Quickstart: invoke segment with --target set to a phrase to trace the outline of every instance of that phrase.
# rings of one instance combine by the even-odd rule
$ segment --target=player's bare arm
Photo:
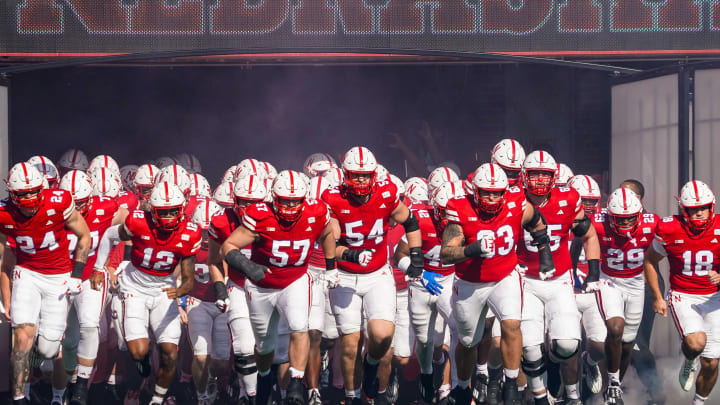
[[[452,223],[449,223],[443,231],[440,258],[442,264],[453,264],[463,262],[469,258],[464,254],[464,247],[465,239],[460,225]]]
[[[646,282],[652,293],[654,298],[654,311],[659,314],[665,317],[667,316],[667,304],[660,289],[658,278],[658,267],[664,256],[655,250],[652,244],[647,249],[644,256],[644,273]]]
[[[336,255],[336,240],[335,231],[331,223],[332,220],[328,222],[319,238],[320,246],[321,244],[326,259],[335,259]]]
[[[261,237],[256,233],[243,226],[239,226],[231,234],[221,247],[221,251],[222,255],[229,266],[245,274],[251,281],[256,282],[261,281],[264,277],[266,273],[271,273],[270,269],[265,266],[259,265],[253,262],[239,250],[248,246]]]
[[[403,257],[409,257],[410,253],[410,249],[408,245],[404,240],[400,240],[400,241],[397,246],[395,252],[393,256],[393,262],[397,268],[398,264]]]
[[[409,248],[420,248],[422,241],[422,237],[417,219],[403,202],[400,202],[391,215],[391,219],[397,223],[402,224],[405,229]]]
[[[209,239],[208,244],[208,263],[210,278],[213,283],[218,282],[225,282],[226,272],[223,264],[223,260],[220,252],[221,246],[218,242],[212,239]]]
[[[173,299],[180,298],[188,294],[193,289],[195,270],[195,255],[191,256],[185,257],[180,261],[180,285],[176,287],[175,286],[169,287],[163,289],[166,293],[169,299]]]
[[[90,232],[87,224],[81,214],[78,211],[74,210],[70,216],[65,222],[65,226],[76,236],[78,240],[74,255],[76,262],[86,263],[91,246],[91,241]]]
[[[119,207],[114,216],[112,221],[111,226],[122,224],[126,221],[125,220],[129,214],[129,212],[127,209],[123,207]]]

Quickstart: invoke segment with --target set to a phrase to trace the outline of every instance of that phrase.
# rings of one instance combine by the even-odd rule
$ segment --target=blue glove
[[[440,295],[442,291],[443,286],[437,282],[436,277],[443,277],[438,273],[430,272],[425,270],[422,275],[421,281],[426,290],[433,295]]]

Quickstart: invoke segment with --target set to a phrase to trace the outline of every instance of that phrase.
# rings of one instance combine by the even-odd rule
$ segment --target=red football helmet
[[[22,212],[34,215],[39,209],[43,201],[43,196],[42,191],[44,187],[45,179],[43,175],[33,166],[25,162],[21,162],[14,165],[10,170],[6,182],[11,199],[15,206],[19,208]]]
[[[553,157],[548,153],[544,151],[534,151],[525,158],[523,165],[522,173],[524,185],[526,190],[535,195],[542,196],[549,194],[553,190],[557,172],[557,164]],[[541,176],[539,173],[545,173]]]

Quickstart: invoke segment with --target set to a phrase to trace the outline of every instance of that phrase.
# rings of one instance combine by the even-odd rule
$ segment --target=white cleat
[[[696,359],[690,360],[686,358],[680,371],[679,376],[679,381],[681,388],[685,391],[690,391],[693,385],[695,380],[696,368]]]

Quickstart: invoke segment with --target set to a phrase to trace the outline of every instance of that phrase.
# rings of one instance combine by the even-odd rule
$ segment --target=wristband
[[[131,259],[132,245],[125,245],[124,250],[123,257],[123,261],[130,261]]]
[[[334,258],[330,258],[332,259],[325,258],[325,266],[326,270],[333,270],[337,268],[336,261],[336,259]]]
[[[79,279],[82,278],[83,271],[85,266],[85,262],[75,261],[74,263],[74,267],[72,271],[71,276],[73,278]]]
[[[227,289],[225,283],[220,281],[215,281],[213,285],[215,291],[216,299],[220,300],[224,300],[228,298]]]

